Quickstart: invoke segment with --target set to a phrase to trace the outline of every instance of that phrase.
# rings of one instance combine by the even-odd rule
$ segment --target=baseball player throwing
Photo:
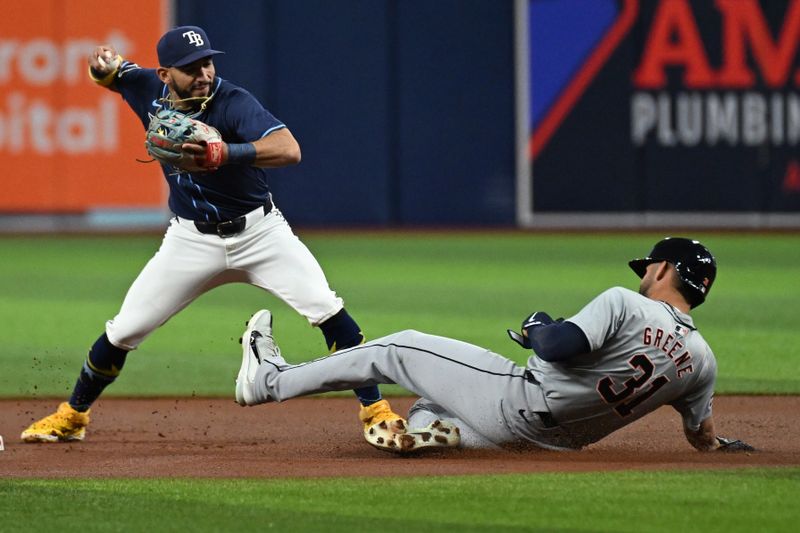
[[[319,264],[287,224],[268,191],[266,169],[296,164],[300,161],[300,147],[290,131],[245,90],[216,75],[212,56],[223,53],[212,49],[206,33],[200,27],[184,26],[167,31],[156,45],[160,67],[148,70],[121,58],[112,45],[97,46],[89,58],[90,75],[96,83],[121,95],[147,129],[147,150],[160,162],[169,187],[169,206],[174,214],[158,252],[147,264],[129,289],[120,309],[91,348],[69,401],[61,404],[57,412],[31,425],[20,436],[27,442],[49,442],[83,440],[89,420],[89,408],[122,369],[129,351],[136,349],[147,336],[206,291],[225,283],[245,282],[271,292],[321,330],[331,351],[361,344],[364,339],[359,327],[343,307],[343,301],[331,290]],[[381,397],[376,384],[366,384],[355,391],[363,405],[360,414],[365,431],[378,422],[394,428],[401,420]]]
[[[529,444],[548,449],[579,449],[597,441],[663,405],[671,405],[681,414],[686,438],[697,450],[753,451],[749,444],[716,436],[712,412],[712,400],[717,367],[714,354],[691,320],[690,309],[703,304],[716,276],[714,256],[699,242],[682,238],[667,238],[657,243],[649,256],[628,263],[641,279],[639,293],[618,287],[604,291],[570,319],[553,321],[545,312],[534,313],[523,322],[521,332],[508,330],[512,339],[535,353],[524,367],[485,349],[455,340],[407,330],[300,365],[288,365],[273,342],[270,312],[259,311],[247,330],[243,360],[237,381],[236,395],[248,405],[284,400],[305,395],[360,386],[367,383],[396,383],[422,397],[411,407],[405,432],[380,424],[372,428],[372,444],[387,451],[410,452],[423,448],[453,446],[488,447]]]

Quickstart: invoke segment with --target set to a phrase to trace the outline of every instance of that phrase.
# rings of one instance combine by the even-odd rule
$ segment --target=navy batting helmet
[[[628,265],[641,279],[644,275],[647,267],[651,263],[666,261],[674,265],[682,281],[690,304],[693,308],[702,304],[711,288],[716,276],[716,260],[709,250],[698,241],[685,238],[673,237],[675,238],[666,238],[657,243],[647,257],[631,260]]]

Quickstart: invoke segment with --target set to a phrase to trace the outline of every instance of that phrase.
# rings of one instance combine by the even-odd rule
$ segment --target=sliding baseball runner
[[[753,450],[748,444],[717,437],[711,411],[717,367],[713,352],[695,326],[689,312],[704,302],[716,276],[716,263],[710,252],[699,242],[681,238],[667,238],[656,244],[649,256],[629,262],[641,280],[638,293],[621,287],[609,288],[567,320],[553,320],[544,312],[535,312],[524,321],[520,332],[508,331],[514,341],[535,353],[524,367],[480,347],[452,339],[410,331],[399,332],[304,364],[289,365],[280,355],[272,335],[270,312],[260,311],[245,334],[248,340],[236,386],[237,400],[248,405],[283,401],[295,397],[375,383],[396,383],[422,397],[412,406],[408,419],[410,429],[390,435],[393,451],[408,452],[426,448],[451,446],[488,447],[527,444],[549,449],[574,450],[587,446],[664,405],[670,405],[681,414],[686,438],[697,450]]]

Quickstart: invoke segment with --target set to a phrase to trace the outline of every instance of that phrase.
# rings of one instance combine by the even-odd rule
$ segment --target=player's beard
[[[180,87],[173,81],[169,84],[169,88],[178,102],[185,101],[183,104],[178,106],[180,108],[190,108],[195,109],[200,107],[202,103],[206,101],[205,99],[209,98],[211,94],[211,89],[214,85],[215,78],[213,78],[207,86],[204,94],[194,94],[193,88],[194,84],[190,85],[187,89],[183,89]]]

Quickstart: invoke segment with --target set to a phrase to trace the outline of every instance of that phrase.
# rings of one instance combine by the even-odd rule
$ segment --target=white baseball
[[[106,51],[98,57],[97,60],[103,70],[110,72],[117,69],[119,67],[120,61],[119,55],[113,55],[110,51]]]

